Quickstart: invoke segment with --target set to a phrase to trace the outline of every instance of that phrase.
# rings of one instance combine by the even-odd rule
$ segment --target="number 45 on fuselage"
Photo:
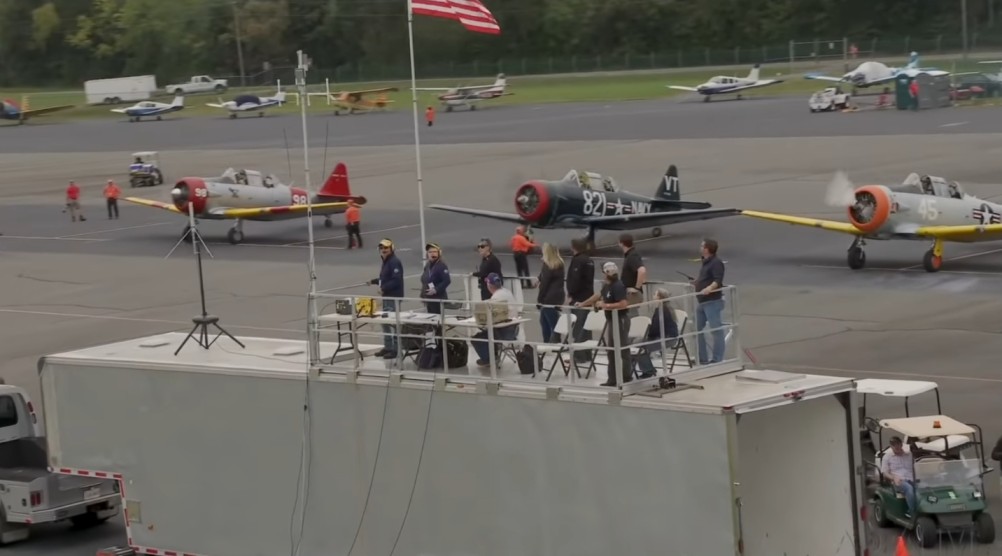
[[[433,204],[428,208],[518,223],[542,229],[567,228],[586,228],[589,246],[594,246],[594,234],[597,229],[624,230],[652,227],[652,236],[661,236],[661,226],[684,222],[709,219],[738,214],[738,209],[713,209],[710,203],[680,200],[680,183],[676,166],[671,165],[657,185],[655,196],[650,197],[621,190],[611,177],[592,172],[571,170],[559,181],[531,180],[519,186],[514,195],[515,214],[468,208]]]

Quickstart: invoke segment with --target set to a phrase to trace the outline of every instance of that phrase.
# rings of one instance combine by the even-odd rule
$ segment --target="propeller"
[[[837,171],[827,188],[825,198],[826,205],[839,208],[844,208],[854,204],[856,199],[855,194],[855,187],[844,172],[840,170]]]

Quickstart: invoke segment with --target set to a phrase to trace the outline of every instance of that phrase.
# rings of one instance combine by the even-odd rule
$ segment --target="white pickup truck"
[[[118,514],[122,502],[117,481],[90,476],[53,473],[48,468],[46,443],[32,403],[24,389],[4,384],[0,380],[0,506],[0,545],[23,540],[29,536],[29,525],[67,520],[78,526],[96,525]]]
[[[203,92],[213,92],[220,93],[228,90],[228,81],[224,79],[214,79],[207,75],[192,76],[189,82],[177,84],[170,84],[165,87],[167,93],[176,95]]]

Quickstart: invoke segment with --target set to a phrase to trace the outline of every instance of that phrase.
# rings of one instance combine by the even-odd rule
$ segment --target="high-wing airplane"
[[[933,247],[923,256],[923,268],[930,273],[942,268],[943,243],[948,241],[969,243],[1002,239],[1002,205],[989,202],[965,193],[957,182],[948,182],[940,177],[911,174],[899,186],[869,185],[855,188],[843,173],[839,172],[829,186],[826,197],[826,205],[847,209],[848,222],[826,220],[747,210],[741,212],[752,217],[840,232],[855,236],[848,250],[848,266],[852,269],[864,268],[866,259],[863,247],[867,239],[880,240],[900,239],[933,240]]]
[[[229,111],[231,120],[237,118],[239,112],[258,112],[259,117],[264,116],[264,110],[270,107],[279,106],[285,102],[285,95],[284,91],[279,90],[274,97],[260,97],[256,95],[245,94],[237,96],[232,100],[224,102],[205,104],[210,107],[225,109]]]
[[[448,88],[416,88],[417,91],[440,92],[445,92],[438,96],[438,100],[445,106],[445,110],[450,113],[455,106],[467,106],[472,110],[476,110],[476,103],[484,100],[488,100],[514,94],[506,91],[506,75],[502,73],[497,76],[495,83],[489,85],[467,86]]]
[[[27,97],[23,97],[20,105],[12,100],[8,99],[4,99],[0,105],[0,119],[18,121],[18,125],[23,125],[26,120],[44,114],[63,110],[73,108],[75,105],[65,105],[33,109],[28,109]]]
[[[234,245],[244,240],[242,225],[243,220],[258,221],[276,221],[303,217],[306,213],[308,202],[312,202],[313,213],[318,216],[325,216],[325,227],[332,227],[331,215],[344,212],[350,199],[360,205],[366,202],[365,196],[351,195],[346,165],[339,162],[318,193],[311,200],[307,190],[280,183],[273,175],[262,175],[259,171],[227,169],[221,176],[212,178],[188,177],[180,179],[171,191],[171,204],[137,197],[125,197],[126,201],[187,216],[189,202],[192,206],[195,218],[209,220],[222,220],[231,219],[236,221],[227,234],[228,241]],[[189,228],[186,224],[183,234],[187,234]]]
[[[719,75],[711,78],[706,82],[695,87],[668,85],[668,88],[673,89],[694,92],[704,95],[704,102],[709,102],[712,95],[739,93],[742,91],[781,83],[783,81],[778,79],[766,80],[760,79],[760,67],[757,63],[745,78]],[[737,98],[741,98],[740,93]]]
[[[863,62],[855,69],[839,77],[813,73],[804,75],[805,79],[821,80],[835,82],[848,82],[857,88],[865,88],[875,85],[888,83],[894,81],[898,75],[904,74],[913,77],[920,73],[926,73],[932,76],[949,75],[949,72],[943,71],[936,68],[925,68],[919,67],[919,54],[913,51],[910,55],[909,63],[902,68],[889,67],[880,62],[871,61]]]
[[[113,112],[129,115],[129,122],[138,122],[144,117],[155,117],[158,121],[162,119],[162,115],[168,113],[182,110],[184,107],[184,99],[182,95],[179,95],[174,98],[173,102],[169,104],[152,101],[141,101],[131,107],[110,109]]]
[[[594,234],[597,229],[626,230],[653,226],[652,234],[655,238],[661,235],[661,226],[684,222],[717,218],[741,213],[736,209],[712,209],[710,203],[680,200],[680,184],[676,165],[671,165],[658,183],[654,198],[621,190],[613,178],[592,172],[571,170],[559,181],[531,180],[518,187],[514,195],[515,214],[435,204],[428,206],[434,209],[518,223],[542,229],[586,228],[588,245],[594,246]]]
[[[335,109],[334,114],[339,115],[342,110],[347,111],[348,115],[357,112],[367,112],[384,109],[394,101],[388,98],[382,93],[399,91],[398,87],[387,87],[385,88],[355,91],[344,91],[329,94]],[[368,100],[364,97],[370,94],[380,94],[375,100]]]

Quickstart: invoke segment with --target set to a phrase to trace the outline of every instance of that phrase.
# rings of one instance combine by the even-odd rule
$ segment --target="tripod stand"
[[[185,339],[174,353],[175,357],[190,339],[194,338],[196,343],[203,348],[207,349],[224,334],[236,343],[242,348],[247,347],[219,325],[219,317],[207,314],[201,252],[200,245],[212,256],[197,231],[194,220],[193,205],[188,203],[189,221],[188,228],[182,237],[167,256],[171,254],[190,234],[197,266],[201,308],[201,315],[192,318],[194,326]],[[219,332],[210,342],[209,338],[209,326],[215,327]],[[197,331],[198,337],[195,337]]]

